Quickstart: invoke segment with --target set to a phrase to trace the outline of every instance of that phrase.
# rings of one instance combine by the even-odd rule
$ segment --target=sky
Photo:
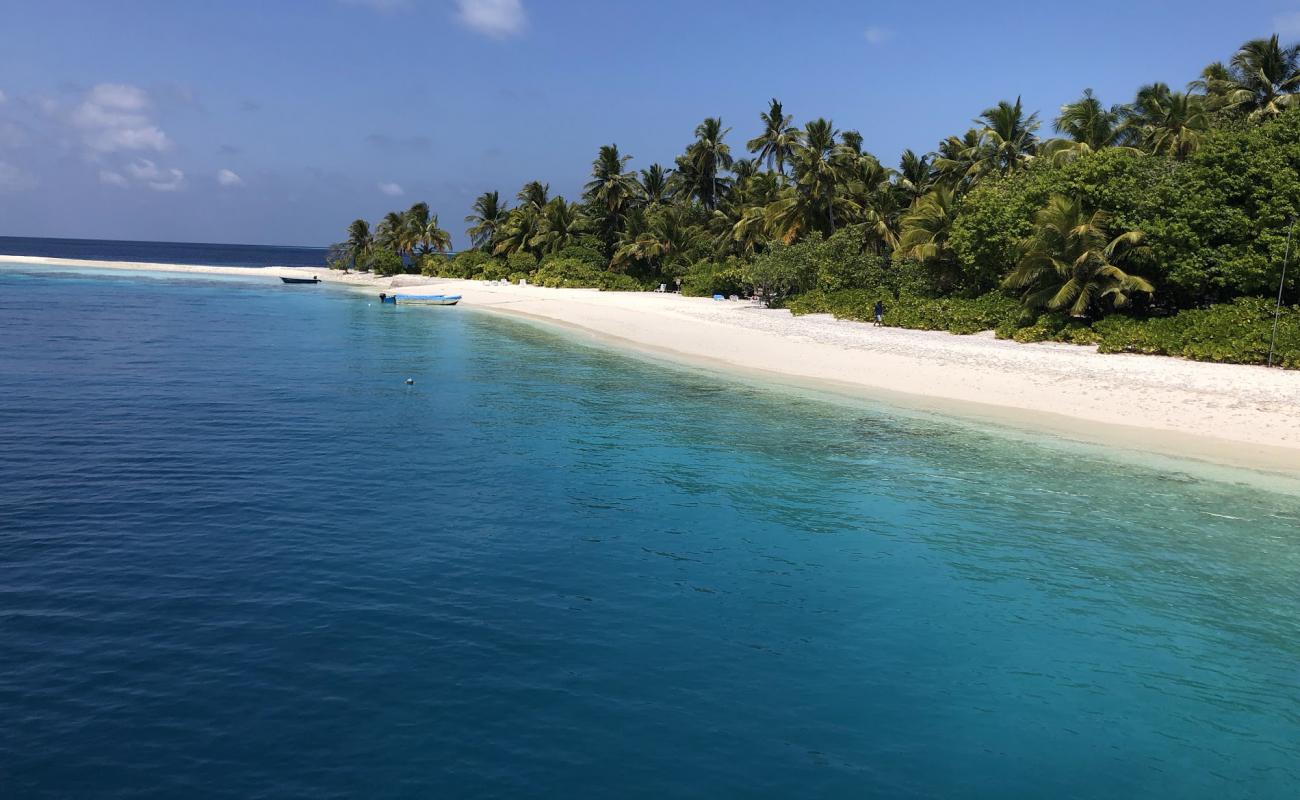
[[[1128,101],[1140,85],[1160,80],[1180,88],[1211,61],[1228,59],[1243,41],[1275,33],[1300,42],[1300,0],[1241,0],[1228,6],[1206,0],[1095,0],[1089,4],[932,2],[620,0],[116,0],[5,0],[0,41],[0,235],[319,245],[341,240],[349,221],[427,201],[460,246],[465,242],[463,219],[477,194],[494,188],[510,199],[524,182],[539,179],[572,199],[578,196],[599,146],[613,142],[641,169],[656,161],[670,165],[705,116],[721,116],[736,156],[759,130],[758,116],[775,96],[800,125],[818,116],[863,133],[866,147],[890,166],[904,148],[931,151],[943,137],[964,132],[983,108],[1017,96],[1041,115],[1047,135],[1058,107],[1091,86],[1107,104]]]

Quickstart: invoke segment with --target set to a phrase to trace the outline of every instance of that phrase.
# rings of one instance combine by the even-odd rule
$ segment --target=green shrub
[[[368,269],[378,276],[390,276],[399,274],[404,271],[405,266],[401,258],[396,252],[386,249],[377,249],[371,253],[367,263]]]
[[[729,259],[724,262],[708,260],[700,260],[691,265],[682,279],[681,289],[682,295],[710,297],[716,294],[729,295],[746,293],[750,283],[750,277],[742,262],[736,259]]]
[[[908,295],[902,295],[891,304],[886,300],[884,323],[888,326],[925,330],[945,330],[951,333],[964,335],[995,329],[1007,319],[1019,316],[1021,308],[1018,302],[998,292],[991,292],[975,298],[950,297],[944,298],[925,298]]]
[[[598,287],[607,273],[589,262],[577,259],[556,257],[547,259],[533,272],[531,281],[537,285],[553,288],[589,288]]]
[[[421,257],[420,264],[420,273],[425,276],[445,276],[449,270],[450,260],[446,255],[429,253]]]
[[[630,275],[601,271],[595,285],[603,291],[646,291],[650,288]]]
[[[1201,361],[1254,364],[1266,364],[1273,331],[1274,303],[1262,298],[1242,298],[1235,301],[1201,309],[1184,311],[1170,317],[1141,320],[1118,316],[1107,317],[1093,325],[1101,352],[1131,352],[1173,355]],[[1300,307],[1283,307],[1278,323],[1274,363],[1290,369],[1300,369]]]
[[[510,273],[507,279],[511,284],[517,284],[522,280],[527,280],[531,281],[531,273],[521,272]]]
[[[956,334],[971,334],[996,328],[1010,320],[1020,318],[1020,307],[1016,301],[999,293],[989,293],[976,298],[928,298],[905,294],[895,298],[882,289],[860,289],[835,292],[811,291],[787,300],[782,305],[794,314],[829,313],[840,319],[874,321],[874,308],[877,300],[885,305],[884,324],[888,326],[925,330],[943,330]]]
[[[468,279],[481,272],[486,264],[494,260],[490,255],[480,250],[471,250],[459,253],[452,259],[435,257],[431,259],[426,258],[422,268],[422,273],[426,275],[460,279]]]
[[[602,269],[607,266],[607,261],[599,249],[581,244],[567,245],[556,253],[545,255],[542,260],[543,265],[549,260],[558,259],[566,259],[582,261]]]
[[[533,254],[522,251],[517,251],[508,255],[505,260],[505,265],[507,269],[499,276],[503,278],[512,273],[530,273],[536,268],[538,263],[537,259]]]

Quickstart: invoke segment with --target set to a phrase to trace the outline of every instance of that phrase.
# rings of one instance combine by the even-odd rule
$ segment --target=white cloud
[[[394,182],[381,182],[378,186],[380,192],[389,196],[400,196],[404,194],[403,188],[398,184]]]
[[[244,182],[242,178],[236,173],[229,169],[223,168],[217,172],[217,181],[220,186],[225,187],[235,187],[242,186]]]
[[[506,38],[522,34],[527,24],[526,14],[520,0],[456,0],[458,12],[457,16],[461,23],[473,30],[494,38]]]
[[[1273,30],[1280,35],[1290,37],[1300,37],[1300,11],[1280,15],[1274,18]]]
[[[3,90],[0,90],[0,105],[7,101],[7,96]]]
[[[99,178],[100,182],[106,185],[115,186],[121,188],[128,188],[129,182],[125,176],[118,172],[101,169],[99,173]]]
[[[126,170],[133,178],[144,183],[153,190],[166,192],[180,190],[184,184],[184,172],[175,168],[159,168],[153,161],[146,159],[139,159],[127,165]]]
[[[39,182],[36,177],[22,168],[4,161],[0,161],[0,191],[21,191],[36,187]]]
[[[99,84],[90,90],[80,104],[71,113],[71,123],[82,132],[83,143],[94,154],[136,150],[164,151],[171,146],[171,141],[148,115],[151,104],[148,94],[140,88],[124,84]]]
[[[879,45],[893,37],[893,31],[882,27],[873,25],[866,28],[864,32],[864,36],[867,42],[872,45]]]

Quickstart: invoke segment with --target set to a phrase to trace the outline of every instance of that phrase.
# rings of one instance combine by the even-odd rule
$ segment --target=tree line
[[[1245,42],[1228,61],[1211,63],[1181,91],[1159,82],[1141,87],[1128,103],[1108,105],[1091,90],[1060,108],[1051,125],[1057,135],[1044,138],[1038,113],[1027,112],[1020,99],[1001,101],[983,110],[964,133],[947,137],[926,153],[905,150],[892,168],[863,148],[863,136],[822,117],[799,124],[776,98],[760,115],[757,135],[743,141],[719,118],[705,118],[673,165],[652,164],[637,171],[615,143],[600,147],[579,200],[552,195],[546,182],[529,181],[510,199],[493,190],[478,196],[466,221],[473,250],[447,259],[448,239],[424,204],[390,214],[374,228],[357,219],[334,254],[339,263],[388,271],[413,270],[457,277],[530,277],[543,284],[635,289],[664,284],[695,294],[763,292],[771,302],[811,292],[870,290],[889,297],[974,298],[993,292],[1012,297],[1026,310],[1092,320],[1121,309],[1130,314],[1166,314],[1265,293],[1280,261],[1287,223],[1300,208],[1300,45],[1284,45],[1275,36]]]

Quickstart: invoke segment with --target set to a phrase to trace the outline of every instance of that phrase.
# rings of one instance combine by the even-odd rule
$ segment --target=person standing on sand
[[[877,328],[883,326],[883,319],[884,309],[883,302],[878,300],[875,305],[874,310],[874,317],[875,321],[874,324]]]

